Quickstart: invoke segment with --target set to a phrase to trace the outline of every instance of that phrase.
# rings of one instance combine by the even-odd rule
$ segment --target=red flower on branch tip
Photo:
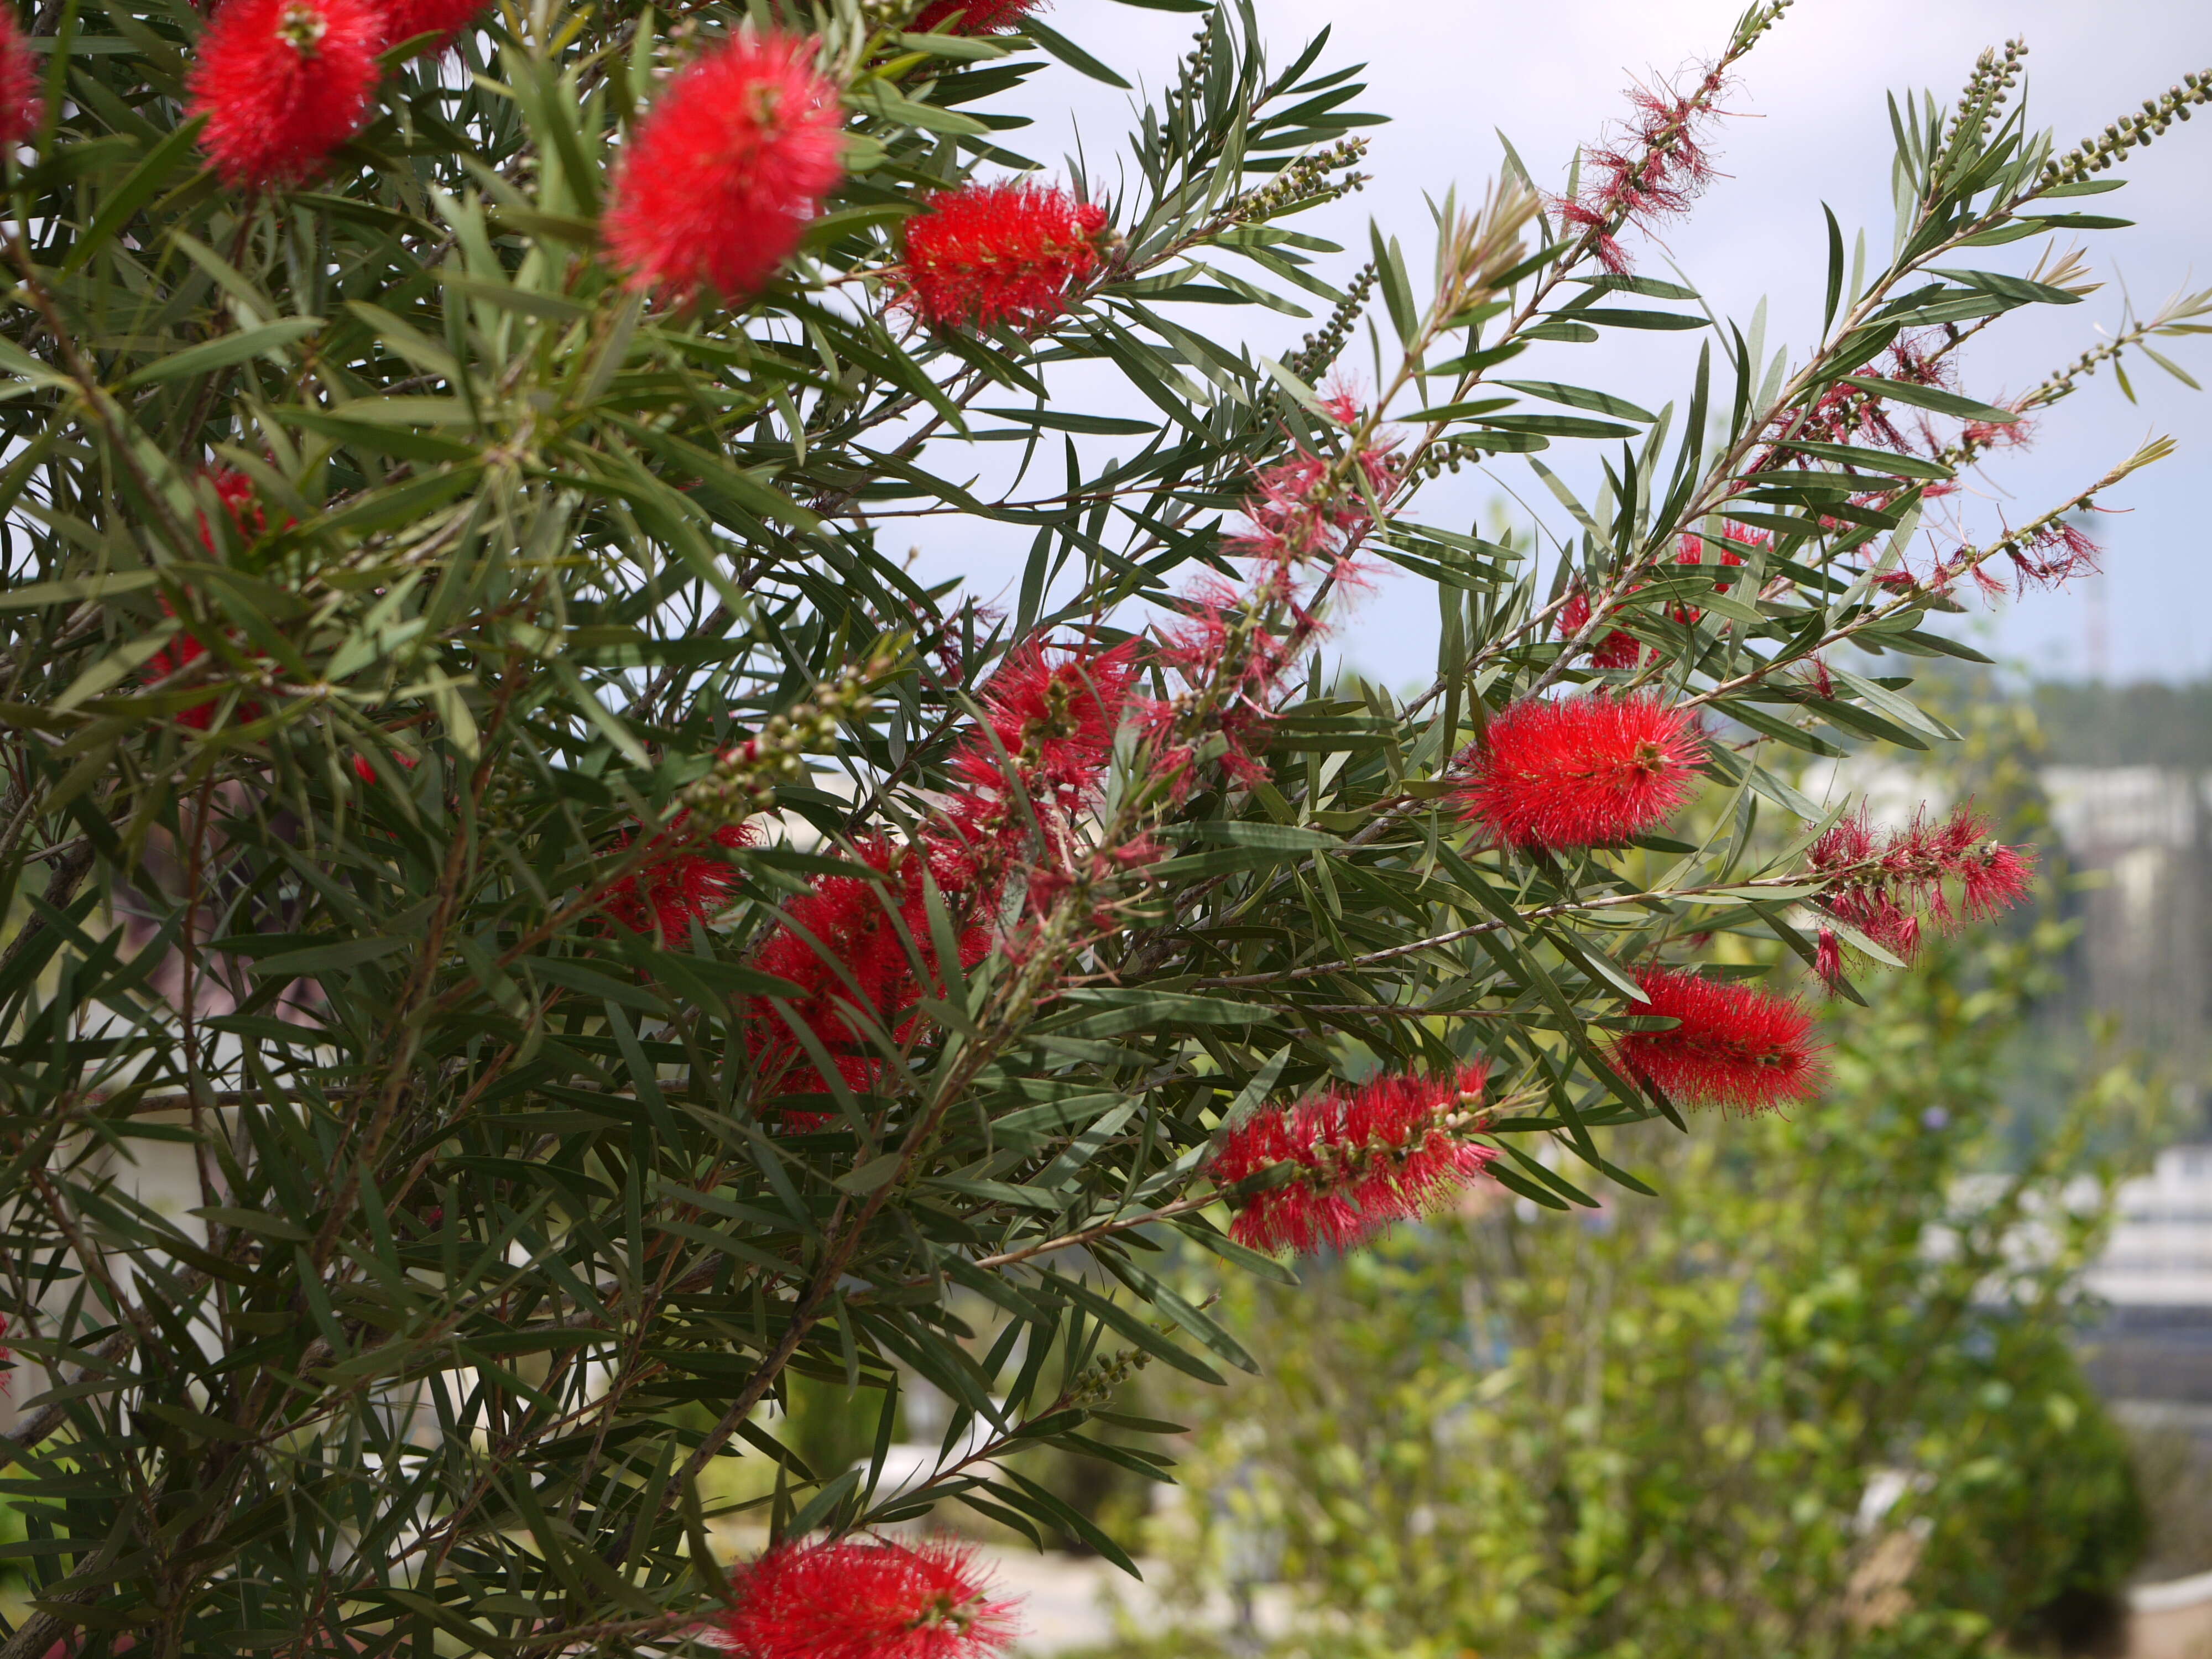
[[[1010,31],[1040,6],[1040,0],[928,0],[911,23],[910,32],[971,35],[996,34]]]
[[[376,58],[384,43],[384,19],[374,0],[222,0],[200,40],[186,82],[190,114],[205,118],[202,143],[216,168],[234,188],[295,185],[319,170],[331,150],[354,136],[364,124],[380,73]]]
[[[664,946],[688,941],[693,921],[704,922],[726,907],[738,880],[738,872],[723,860],[697,848],[697,838],[685,833],[690,813],[681,813],[648,844],[648,851],[668,850],[613,885],[602,902],[603,912],[611,920],[635,933],[653,935]],[[732,849],[750,845],[754,836],[746,826],[724,823],[703,840],[720,848]],[[627,830],[611,850],[611,857],[626,855],[638,831]]]
[[[1226,1188],[1283,1164],[1291,1166],[1291,1179],[1243,1199],[1231,1228],[1233,1240],[1261,1250],[1348,1249],[1396,1222],[1429,1212],[1488,1166],[1499,1153],[1463,1138],[1482,1122],[1483,1068],[1470,1066],[1446,1077],[1382,1076],[1357,1089],[1327,1089],[1291,1105],[1265,1108],[1227,1133],[1209,1170],[1216,1187]]]
[[[1018,1630],[1011,1603],[994,1597],[990,1583],[975,1564],[974,1547],[936,1540],[915,1546],[847,1540],[776,1547],[733,1577],[734,1603],[721,1621],[720,1644],[739,1659],[987,1659],[1008,1649]]]
[[[1795,1000],[1683,971],[1654,967],[1638,976],[1645,1000],[1630,1004],[1625,1012],[1638,1016],[1672,1018],[1680,1022],[1672,1029],[1624,1033],[1613,1040],[1613,1058],[1626,1073],[1685,1103],[1723,1106],[1749,1113],[1809,1100],[1816,1095],[1825,1074],[1821,1045],[1812,1036],[1814,1019]]]
[[[1617,844],[1662,824],[1689,797],[1705,744],[1694,715],[1647,696],[1621,699],[1592,696],[1552,701],[1528,699],[1491,715],[1482,739],[1462,757],[1468,778],[1456,794],[1464,817],[1505,847],[1559,849]]]
[[[487,9],[490,0],[383,0],[387,45],[397,46],[425,33],[434,37],[422,47],[417,56],[441,52],[452,46],[462,30]]]
[[[34,140],[43,120],[45,106],[40,61],[32,51],[12,9],[0,10],[0,145],[15,147]]]
[[[744,301],[766,284],[794,250],[824,198],[842,177],[843,120],[837,86],[814,70],[817,44],[811,38],[743,33],[712,49],[678,74],[638,125],[616,169],[604,229],[611,256],[639,289],[659,289],[679,302],[710,288],[729,301]]]
[[[1099,244],[1108,224],[1104,209],[1094,204],[1075,201],[1062,189],[1026,181],[966,186],[929,197],[925,210],[906,222],[903,279],[910,301],[926,319],[939,326],[1032,324],[1047,320],[1065,312],[1069,295],[1095,276],[1106,263]]]

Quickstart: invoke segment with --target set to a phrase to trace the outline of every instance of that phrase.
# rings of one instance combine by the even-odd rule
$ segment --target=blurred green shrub
[[[1949,1656],[2081,1642],[2144,1547],[2144,1516],[2122,1437],[2086,1386],[2067,1340],[2116,1184],[2156,1114],[2148,1081],[2128,1066],[2100,1062],[2060,1111],[2025,1130],[2000,1109],[1996,1083],[2066,939],[2048,923],[1931,951],[1921,971],[1868,986],[1871,1006],[1838,1008],[1828,1099],[1796,1117],[1636,1128],[1611,1153],[1658,1191],[1564,1214],[1503,1199],[1339,1261],[1302,1263],[1305,1289],[1232,1285],[1231,1328],[1250,1333],[1265,1377],[1205,1407],[1188,1507],[1163,1522],[1154,1553],[1180,1565],[1188,1589],[1279,1577],[1302,1596],[1295,1651],[1524,1659],[1699,1659],[1735,1655]]]

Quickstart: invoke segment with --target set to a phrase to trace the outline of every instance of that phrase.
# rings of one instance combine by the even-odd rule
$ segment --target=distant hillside
[[[2212,684],[2145,684],[2114,687],[2087,684],[2047,683],[2033,686],[2031,696],[2049,744],[2048,759],[2051,763],[2082,765],[2156,764],[2212,770]]]

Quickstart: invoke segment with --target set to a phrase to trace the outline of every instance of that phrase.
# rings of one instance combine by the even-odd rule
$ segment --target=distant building
[[[2115,1224],[2106,1250],[2087,1277],[2087,1286],[2109,1306],[2102,1324],[2090,1334],[2085,1359],[2100,1392],[2115,1401],[2212,1406],[2212,1144],[2174,1147],[2160,1154],[2150,1176],[2127,1182],[2118,1195]]]
[[[2118,1014],[2129,1039],[2146,1046],[2180,1087],[2198,1093],[2212,1025],[2212,840],[2208,835],[2212,774],[2150,766],[2052,766],[2040,775],[2057,836],[2071,869],[2105,878],[2075,898],[2082,927],[2074,976],[2075,995],[2084,1009]]]

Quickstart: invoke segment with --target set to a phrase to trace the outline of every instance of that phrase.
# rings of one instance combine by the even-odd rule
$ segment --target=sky
[[[1671,260],[1721,313],[1746,324],[1763,296],[1770,302],[1769,349],[1786,343],[1801,362],[1816,331],[1826,265],[1821,201],[1878,256],[1892,234],[1886,91],[1928,86],[1948,103],[1984,46],[2026,38],[2030,118],[2069,146],[2212,62],[2212,5],[2189,0],[1800,0],[1741,66],[1711,148],[1721,173],[1692,216],[1632,246],[1640,271],[1666,276]],[[1577,144],[1601,140],[1629,86],[1692,70],[1720,50],[1743,0],[1257,0],[1273,61],[1285,63],[1316,29],[1332,29],[1323,67],[1366,63],[1369,91],[1356,106],[1392,118],[1373,133],[1366,191],[1295,222],[1359,250],[1370,216],[1425,261],[1431,199],[1452,186],[1477,196],[1499,167],[1501,129],[1544,185],[1560,183]],[[2212,450],[2212,400],[2140,362],[2130,404],[2107,369],[2039,422],[2032,447],[2005,458],[1960,506],[1970,525],[2023,520],[2083,487],[2153,435],[2171,434],[2180,453],[2105,498],[2106,575],[1957,621],[1981,648],[2033,675],[2180,680],[2212,675],[2212,529],[2198,507]],[[2141,222],[2086,242],[2101,289],[2080,305],[2015,312],[1975,343],[1965,360],[1965,389],[1995,402],[2031,386],[2116,327],[2129,296],[2145,313],[2178,289],[2212,289],[2212,109],[2131,156],[2127,189],[2077,205]],[[1563,378],[1654,406],[1685,397],[1700,335],[1608,334],[1602,344],[1516,363],[1516,378]],[[1095,171],[1129,125],[1130,96],[1057,67],[1002,106],[1035,118],[1012,142],[1048,165],[1081,144]],[[1194,18],[1100,0],[1056,0],[1048,21],[1152,91],[1188,46]],[[1437,627],[1426,585],[1388,575],[1339,626],[1337,644],[1351,664],[1394,684],[1433,659]],[[1465,475],[1421,497],[1420,517],[1462,531],[1487,521],[1536,480],[1503,457],[1493,478]],[[925,549],[926,568],[964,574],[987,598],[1005,586],[1018,556],[985,540]],[[1257,313],[1237,315],[1257,348],[1280,355],[1307,325]],[[2212,386],[2212,335],[2160,343],[2166,354]],[[2042,241],[2033,240],[1975,255],[1987,269],[2025,270]],[[1329,262],[1348,274],[1356,251]]]

